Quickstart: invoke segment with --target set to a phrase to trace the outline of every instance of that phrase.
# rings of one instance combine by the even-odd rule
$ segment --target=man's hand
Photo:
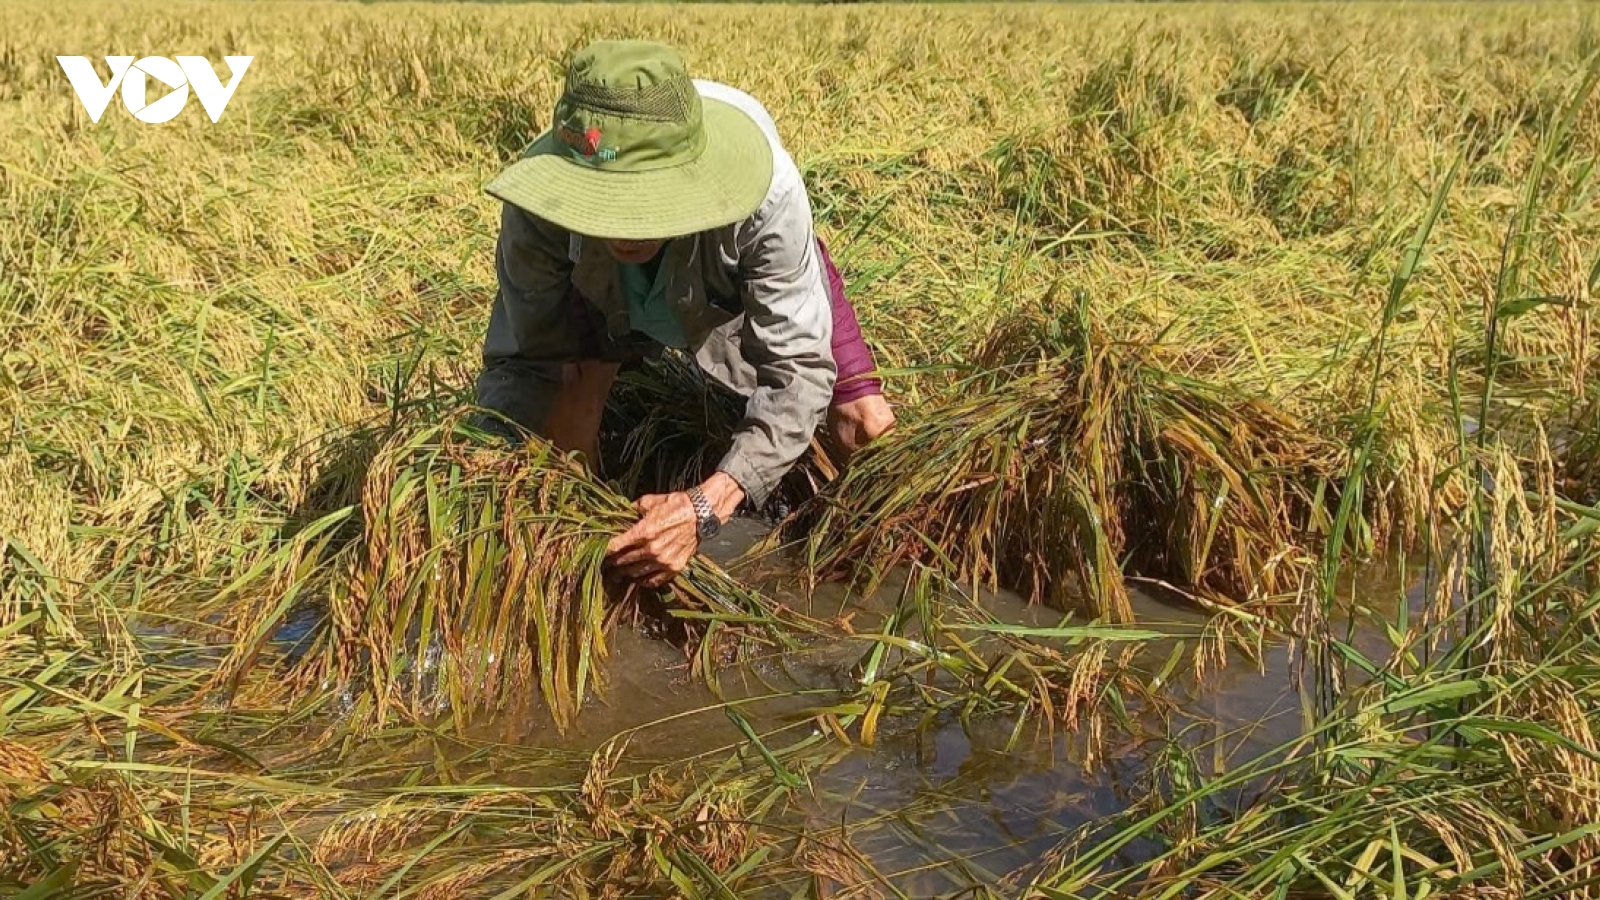
[[[699,547],[697,520],[689,494],[680,492],[662,495],[646,495],[635,502],[642,518],[631,528],[608,543],[608,560],[614,571],[631,581],[656,589],[668,584],[684,570]],[[719,518],[726,522],[743,498],[744,492],[731,477],[719,472],[701,486]]]

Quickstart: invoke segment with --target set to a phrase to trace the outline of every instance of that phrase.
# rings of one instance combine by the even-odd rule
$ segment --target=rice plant
[[[1337,496],[1338,451],[1273,406],[1160,368],[1153,348],[1112,342],[1091,318],[1088,297],[1080,295],[1072,312],[1022,315],[1000,324],[976,355],[980,368],[869,452],[791,525],[806,532],[807,567],[825,575],[848,568],[878,573],[907,560],[940,565],[968,583],[1012,588],[1058,607],[1128,620],[1123,570],[1172,582],[1223,602],[1245,602],[1295,590],[1302,583],[1310,539],[1322,528],[1323,505]]]
[[[498,711],[534,692],[544,701],[559,728],[568,726],[604,672],[606,632],[620,620],[653,616],[658,632],[677,641],[709,673],[743,633],[782,645],[809,626],[800,617],[783,618],[773,603],[701,557],[659,597],[606,578],[605,544],[638,518],[633,504],[588,473],[581,463],[534,436],[515,447],[501,446],[455,416],[440,424],[398,429],[384,439],[368,465],[359,492],[358,528],[317,567],[336,573],[326,586],[325,623],[298,668],[299,679],[313,692],[334,684],[360,692],[361,713],[380,726],[396,711],[416,721],[449,709],[464,722],[475,714]],[[286,611],[276,600],[266,607],[274,621]],[[262,631],[259,619],[248,624],[254,634]]]
[[[739,397],[707,376],[684,354],[670,350],[620,373],[602,422],[601,451],[605,476],[620,490],[631,495],[677,491],[706,480],[728,449],[743,412]],[[778,519],[814,495],[815,491],[838,471],[819,441],[782,480],[759,513]]]
[[[1588,516],[1563,516],[1564,527],[1553,544],[1538,538],[1541,521],[1503,504],[1483,528],[1514,535],[1492,539],[1507,562],[1529,576],[1509,598],[1492,587],[1464,596],[1465,607],[1436,620],[1387,660],[1370,658],[1337,638],[1331,648],[1360,667],[1362,678],[1307,735],[1201,783],[1159,792],[1115,822],[1084,831],[1043,866],[1024,896],[1169,896],[1176,890],[1203,897],[1306,895],[1585,897],[1594,891],[1600,749],[1595,737],[1600,715],[1587,675],[1598,661],[1591,636],[1600,596],[1576,577],[1600,554]],[[1132,865],[1118,856],[1132,841],[1159,834],[1164,849]],[[1459,545],[1464,555],[1478,542],[1470,537]]]

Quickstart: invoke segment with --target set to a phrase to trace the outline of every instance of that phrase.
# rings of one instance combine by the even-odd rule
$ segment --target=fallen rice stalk
[[[789,523],[788,534],[805,538],[807,566],[823,576],[848,571],[880,575],[895,564],[913,561],[946,565],[957,580],[1010,587],[1064,609],[1080,608],[1129,619],[1123,569],[1172,580],[1214,600],[1243,602],[1299,587],[1324,505],[1335,495],[1340,448],[1319,438],[1270,404],[1166,371],[1155,363],[1151,348],[1113,344],[1090,320],[1082,297],[1074,318],[1022,316],[1003,324],[980,356],[988,368],[961,381],[923,412],[864,453],[844,476]]]
[[[792,615],[779,630],[777,607],[703,558],[696,558],[682,577],[658,596],[610,582],[604,572],[606,542],[638,520],[633,505],[541,439],[531,439],[519,448],[491,446],[471,428],[452,418],[443,424],[399,430],[383,441],[360,486],[360,535],[339,549],[324,633],[299,668],[299,681],[315,691],[330,684],[362,685],[357,715],[380,725],[395,713],[422,719],[448,706],[462,721],[475,713],[501,710],[536,691],[560,728],[570,725],[589,692],[601,682],[607,630],[624,616],[654,615],[707,672],[736,636],[761,632],[772,641],[810,626]]]

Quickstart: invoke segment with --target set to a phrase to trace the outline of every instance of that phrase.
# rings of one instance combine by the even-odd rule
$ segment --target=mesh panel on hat
[[[594,83],[569,80],[567,90],[569,97],[583,106],[629,118],[665,122],[686,122],[692,109],[693,85],[689,79],[677,78],[637,88],[616,88]]]

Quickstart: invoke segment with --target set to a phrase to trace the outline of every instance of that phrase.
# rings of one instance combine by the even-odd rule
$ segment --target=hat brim
[[[702,97],[703,120],[707,135],[706,147],[696,160],[678,166],[637,172],[601,170],[571,160],[570,150],[549,131],[536,140],[518,161],[507,168],[485,187],[486,192],[570,231],[590,237],[641,240],[667,239],[721,227],[745,219],[759,208],[769,190],[773,169],[772,149],[762,128],[749,116],[729,103]]]

